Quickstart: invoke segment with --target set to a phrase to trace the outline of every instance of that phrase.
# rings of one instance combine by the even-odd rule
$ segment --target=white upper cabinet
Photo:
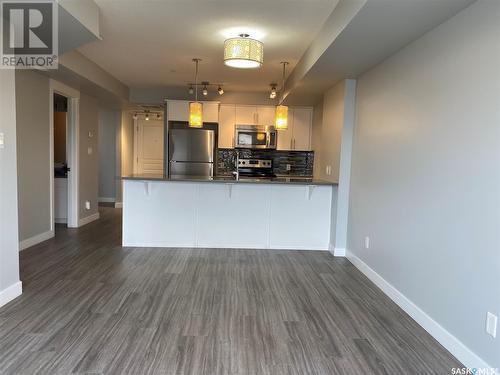
[[[312,116],[313,112],[312,108],[293,108],[293,150],[307,151],[311,150],[311,140],[312,120]]]
[[[189,121],[189,101],[181,100],[167,100],[167,119],[170,121]],[[219,122],[219,102],[211,101],[200,102],[203,104],[203,122]]]
[[[258,120],[257,117],[257,107],[255,106],[237,105],[235,107],[235,117],[236,124],[251,125],[256,125]]]
[[[313,109],[310,107],[290,107],[288,115],[288,130],[278,130],[278,150],[288,150],[307,151],[311,150],[311,141],[312,119]]]
[[[234,147],[234,138],[235,120],[236,116],[235,111],[235,105],[220,105],[219,120],[218,148],[230,148]]]
[[[258,125],[262,125],[269,126],[274,125],[275,121],[275,108],[277,107],[271,106],[260,106],[258,107],[257,108],[257,123]]]
[[[275,106],[260,106],[244,105],[224,104],[220,105],[219,102],[203,102],[203,122],[219,122],[219,127],[218,148],[230,148],[234,147],[234,133],[236,124],[249,125],[274,125],[275,119]],[[288,123],[288,130],[278,130],[277,150],[290,150],[307,151],[311,150],[311,139],[313,107],[289,107]],[[169,121],[189,121],[189,101],[179,100],[167,100],[167,117]]]
[[[182,100],[167,100],[167,119],[170,121],[189,121],[189,102]]]

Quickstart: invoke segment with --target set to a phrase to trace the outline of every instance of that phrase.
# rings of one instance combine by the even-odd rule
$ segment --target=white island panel
[[[329,249],[332,189],[330,186],[285,186],[273,186],[271,197],[270,224],[270,248],[287,249],[291,248],[309,250],[314,249],[325,250]]]
[[[199,247],[246,248],[268,248],[269,209],[271,186],[267,185],[217,184],[204,184],[200,186],[198,198],[198,243]]]
[[[216,182],[180,182],[166,181],[124,180],[123,221],[123,246],[152,247],[184,247],[323,250],[329,249],[331,210],[332,186],[272,184],[263,184]]]
[[[123,193],[123,245],[135,247],[192,247],[196,246],[195,238],[196,234],[195,217],[196,207],[195,203],[197,184],[183,183],[171,184],[159,182],[143,181],[125,181]]]

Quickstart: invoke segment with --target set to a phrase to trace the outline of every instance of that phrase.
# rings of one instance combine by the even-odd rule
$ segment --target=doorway
[[[67,148],[67,129],[68,99],[62,95],[55,93],[53,95],[53,109],[54,113],[53,120],[53,129],[54,139],[53,144],[54,166],[54,220],[55,224],[62,224],[67,225],[68,219],[68,173],[72,170],[68,167]]]
[[[50,149],[51,195],[51,230],[55,230],[55,224],[61,224],[71,228],[79,228],[78,201],[78,143],[79,121],[79,102],[80,92],[57,81],[50,79]]]

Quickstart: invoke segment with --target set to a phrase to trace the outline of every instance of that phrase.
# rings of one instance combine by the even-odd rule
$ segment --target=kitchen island
[[[330,246],[332,208],[336,203],[336,184],[325,181],[305,178],[280,177],[272,179],[244,178],[237,180],[231,177],[199,177],[167,178],[163,176],[147,175],[123,176],[123,246],[134,247],[180,247],[225,248],[288,249],[313,250],[328,250]]]

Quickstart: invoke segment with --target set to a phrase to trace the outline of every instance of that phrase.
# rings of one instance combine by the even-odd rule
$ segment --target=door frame
[[[79,112],[80,92],[56,80],[50,79],[49,84],[49,116],[50,140],[49,144],[50,160],[49,166],[50,180],[50,225],[51,231],[54,231],[55,223],[55,216],[54,177],[54,94],[56,93],[66,97],[68,100],[67,125],[67,163],[71,170],[68,175],[68,206],[67,225],[70,229],[79,227]]]

